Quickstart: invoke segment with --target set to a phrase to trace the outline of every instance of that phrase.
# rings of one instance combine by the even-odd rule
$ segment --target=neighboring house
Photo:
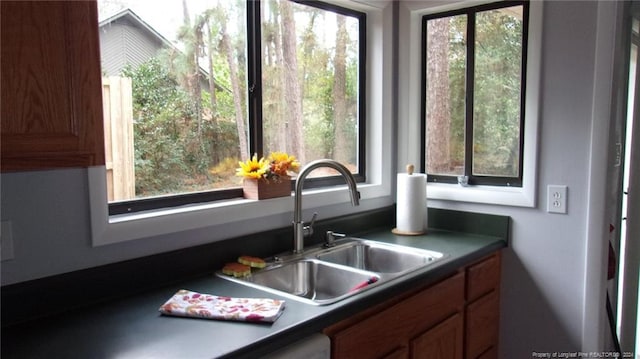
[[[136,67],[156,56],[161,49],[170,49],[177,53],[182,52],[177,47],[130,9],[126,8],[99,22],[99,27],[102,71],[104,76],[120,76],[122,69],[129,64]],[[201,84],[203,90],[208,91],[208,72],[200,66]],[[220,84],[216,84],[217,88],[221,89]]]
[[[136,67],[157,55],[162,48],[176,48],[172,43],[149,25],[130,9],[124,9],[99,23],[100,35],[101,61],[102,65],[103,75],[110,76],[119,76],[123,68],[128,64],[130,64]]]

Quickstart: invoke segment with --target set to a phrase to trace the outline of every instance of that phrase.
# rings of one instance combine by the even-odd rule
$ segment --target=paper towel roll
[[[397,178],[397,198],[396,227],[393,232],[397,234],[414,235],[421,234],[425,232],[427,216],[426,183],[426,175],[419,173],[398,173]]]

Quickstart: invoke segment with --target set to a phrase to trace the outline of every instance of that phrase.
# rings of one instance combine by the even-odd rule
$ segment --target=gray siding
[[[122,18],[101,27],[100,38],[102,69],[103,74],[109,76],[115,76],[120,75],[122,69],[128,64],[137,66],[155,56],[162,47],[162,42],[156,38],[149,35],[148,32],[133,24],[127,18]]]

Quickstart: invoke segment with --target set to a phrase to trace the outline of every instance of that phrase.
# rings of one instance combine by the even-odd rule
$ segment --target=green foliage
[[[522,22],[516,18],[499,11],[486,11],[477,14],[476,21],[475,66],[473,114],[474,128],[474,174],[518,176],[520,110],[520,91],[522,52]],[[449,30],[449,48],[450,52],[449,65],[449,79],[451,119],[450,145],[452,166],[460,166],[464,164],[464,120],[466,116],[466,35],[467,19],[464,15],[451,18]]]
[[[179,123],[187,121],[190,117],[190,106],[186,94],[177,87],[175,81],[157,59],[152,59],[135,69],[129,66],[123,70],[123,75],[132,79],[134,126],[136,189],[137,195],[161,192],[166,188],[172,188],[176,186],[172,178],[166,175],[167,173],[184,172],[184,167],[182,160],[183,150],[179,140],[181,136],[181,127]]]
[[[237,125],[247,115],[236,116],[237,107],[246,108],[246,52],[243,1],[237,0],[235,4],[225,2],[196,15],[180,27],[177,36],[182,52],[167,48],[145,63],[136,67],[127,67],[121,75],[132,78],[133,90],[136,193],[138,197],[178,193],[238,185],[235,171],[240,155],[239,136],[245,136]],[[283,81],[285,71],[297,71],[302,90],[303,125],[305,153],[309,158],[332,157],[336,143],[333,85],[335,53],[322,38],[322,25],[313,26],[314,22],[335,15],[309,6],[298,9],[296,20],[304,19],[296,35],[298,69],[284,69],[281,48],[283,31],[277,2],[265,2],[265,12],[274,11],[263,20],[263,47],[266,54],[262,64],[263,96],[263,136],[265,152],[274,150],[287,151],[291,140],[289,116],[285,111],[287,95]],[[340,135],[347,139],[355,163],[357,136],[358,59],[351,46],[346,59],[346,130]],[[210,79],[214,82],[214,94],[210,93]],[[224,41],[223,33],[229,35],[228,41]],[[235,73],[230,68],[231,64],[235,64]]]
[[[211,176],[208,171],[212,163],[211,157],[215,147],[212,142],[213,137],[221,140],[218,147],[225,148],[227,153],[236,153],[237,141],[233,124],[228,121],[213,122],[209,116],[199,124],[195,119],[193,102],[188,93],[179,85],[175,76],[170,73],[168,67],[155,57],[134,69],[130,66],[124,69],[123,76],[132,78],[134,125],[136,196],[146,196],[182,192],[187,189],[211,188],[218,177]],[[228,96],[219,95],[220,103],[229,102]],[[203,103],[207,104],[206,97],[203,92]],[[228,114],[229,108],[222,108]]]
[[[478,14],[477,19],[476,44],[476,71],[474,99],[474,159],[474,173],[510,176],[518,176],[517,159],[519,155],[520,102],[520,90],[522,51],[522,22],[498,11],[491,11]]]
[[[335,133],[336,121],[334,109],[333,86],[335,51],[335,35],[324,28],[324,24],[333,22],[335,15],[310,6],[294,5],[296,19],[297,61],[298,65],[297,72],[302,91],[303,137],[306,160],[334,157],[337,141],[336,136],[342,136],[349,145],[347,152],[351,155],[350,162],[356,164],[357,129],[358,75],[357,37],[354,31],[350,31],[347,45],[346,68],[346,92],[344,100],[346,107],[346,130],[339,134]],[[264,55],[262,67],[263,97],[263,119],[264,141],[266,148],[283,150],[291,135],[287,132],[290,127],[291,116],[285,110],[285,97],[291,95],[284,92],[285,84],[284,72],[290,70],[284,68],[278,51],[283,30],[279,21],[279,5],[276,1],[268,3],[264,10],[262,29]]]

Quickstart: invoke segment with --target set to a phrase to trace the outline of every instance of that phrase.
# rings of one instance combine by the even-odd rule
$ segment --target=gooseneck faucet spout
[[[351,202],[353,206],[359,205],[360,196],[357,188],[355,179],[349,170],[343,165],[336,161],[328,159],[324,159],[311,162],[301,169],[296,179],[294,199],[294,214],[293,218],[294,244],[293,253],[302,253],[304,246],[304,237],[312,234],[313,230],[311,226],[305,226],[302,218],[302,191],[307,175],[314,170],[321,167],[326,167],[334,169],[340,173],[346,182],[350,192]]]

